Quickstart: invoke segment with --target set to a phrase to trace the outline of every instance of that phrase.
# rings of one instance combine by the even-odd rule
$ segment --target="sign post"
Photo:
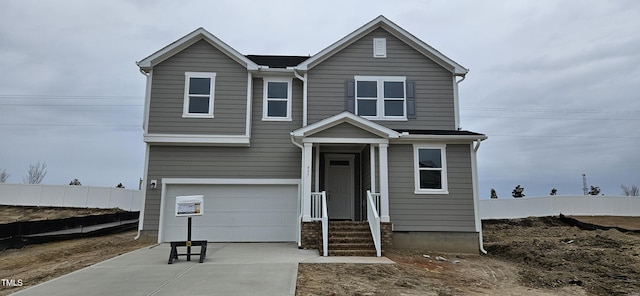
[[[173,260],[178,258],[178,256],[184,255],[187,257],[187,261],[191,261],[191,246],[200,246],[200,263],[202,263],[206,255],[206,251],[207,241],[192,241],[192,216],[202,216],[204,209],[203,195],[194,195],[192,196],[176,196],[175,213],[177,217],[187,217],[187,240],[183,241],[171,242],[171,251],[168,264],[172,264]],[[177,254],[177,246],[187,246],[187,254]]]

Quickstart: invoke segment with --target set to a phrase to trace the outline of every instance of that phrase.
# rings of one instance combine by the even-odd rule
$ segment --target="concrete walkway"
[[[298,263],[394,263],[387,258],[365,257],[321,257],[316,250],[299,250],[294,243],[209,243],[205,263],[198,263],[199,256],[193,256],[189,262],[183,255],[171,265],[167,265],[170,249],[169,243],[142,249],[111,259],[13,294],[17,296],[34,295],[50,296],[55,295],[168,295],[295,295]],[[192,247],[192,254],[200,250],[196,247]],[[179,253],[184,253],[185,249],[181,248]]]

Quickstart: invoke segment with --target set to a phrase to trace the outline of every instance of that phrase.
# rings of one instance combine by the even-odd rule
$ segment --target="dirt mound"
[[[483,221],[485,245],[490,257],[510,261],[520,266],[520,282],[528,286],[554,289],[574,285],[584,287],[586,291],[599,295],[626,295],[640,292],[640,235],[631,233],[623,233],[616,230],[600,230],[588,231],[569,225],[555,217]]]
[[[66,218],[108,214],[123,212],[125,211],[117,208],[108,209],[88,208],[72,208],[56,207],[16,206],[0,205],[0,224],[15,222],[44,220],[61,219]]]

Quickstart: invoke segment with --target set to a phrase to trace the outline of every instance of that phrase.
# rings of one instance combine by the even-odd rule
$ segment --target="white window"
[[[184,93],[183,118],[214,118],[213,111],[215,87],[215,81],[216,73],[200,72],[185,72],[185,89]]]
[[[448,194],[447,174],[446,155],[446,145],[414,145],[414,162],[415,192],[417,194]]]
[[[382,120],[406,120],[406,77],[394,76],[387,77],[379,76],[355,76],[355,95],[356,99],[355,106],[355,110],[356,114],[369,119]]]
[[[263,112],[263,121],[291,121],[292,119],[291,115],[292,87],[292,79],[266,78],[264,79]]]

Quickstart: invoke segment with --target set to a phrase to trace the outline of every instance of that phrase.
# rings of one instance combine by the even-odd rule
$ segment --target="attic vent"
[[[386,48],[386,38],[374,38],[373,41],[373,57],[376,58],[386,58],[387,53]]]

